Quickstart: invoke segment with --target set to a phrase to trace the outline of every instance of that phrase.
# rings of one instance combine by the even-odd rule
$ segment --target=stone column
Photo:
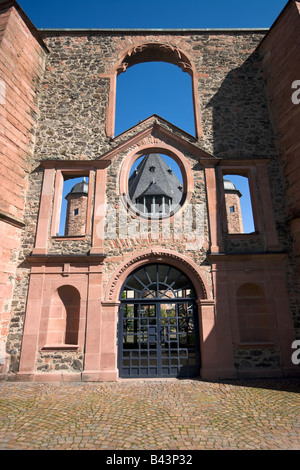
[[[44,172],[44,176],[42,190],[39,215],[37,227],[36,240],[35,246],[33,250],[33,254],[46,254],[47,250],[48,233],[49,229],[52,200],[52,196],[54,185],[55,172],[55,168],[46,168]]]
[[[220,378],[237,378],[237,371],[234,365],[233,348],[233,344],[230,309],[228,285],[229,280],[226,270],[222,269],[222,265],[218,266],[217,262],[212,262],[212,272],[214,289],[215,303],[215,321],[216,337],[218,352],[218,359],[220,375]],[[223,255],[215,255],[219,257]]]
[[[207,193],[208,209],[210,232],[211,253],[217,253],[223,250],[223,245],[221,227],[221,218],[219,214],[218,207],[217,190],[216,179],[216,175],[215,166],[205,167],[205,173]]]
[[[112,381],[117,380],[118,376],[117,361],[117,327],[119,307],[119,302],[102,302],[102,317],[101,340],[101,348],[100,371],[100,380]]]
[[[102,265],[100,269],[96,266],[90,266],[89,280],[88,283],[87,308],[86,333],[85,348],[85,357],[84,370],[82,374],[82,381],[100,381],[100,366],[101,346],[102,324],[102,307],[101,303],[102,293]]]
[[[278,332],[278,336],[280,348],[282,370],[283,376],[300,376],[300,370],[299,365],[292,364],[292,352],[293,354],[292,343],[296,339],[292,318],[290,312],[289,303],[286,291],[286,276],[284,269],[274,263],[274,264],[270,266],[270,271],[272,295],[274,303]]]
[[[90,250],[90,254],[98,254],[103,252],[104,233],[105,213],[105,195],[106,181],[106,177],[107,169],[97,169],[96,172],[95,193],[94,212],[93,228],[92,241],[92,246]]]
[[[201,365],[200,376],[204,379],[215,379],[219,378],[218,363],[218,348],[215,325],[214,304],[213,300],[200,299],[195,302],[198,304],[199,316],[200,349],[201,355]]]
[[[256,164],[257,169],[257,173],[260,191],[261,199],[263,202],[262,206],[264,226],[266,235],[267,250],[271,251],[280,251],[280,246],[278,240],[274,218],[274,213],[271,195],[269,185],[267,169],[266,164],[263,162]]]
[[[33,380],[35,370],[36,356],[38,348],[38,344],[40,325],[43,298],[42,294],[44,286],[44,274],[31,274],[28,295],[28,300],[26,314],[26,318],[24,330],[20,362],[19,371],[18,375],[28,379],[29,380]]]

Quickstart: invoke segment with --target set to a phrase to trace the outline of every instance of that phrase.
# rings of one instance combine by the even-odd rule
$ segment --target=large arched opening
[[[150,377],[195,377],[199,375],[200,369],[200,356],[198,310],[196,303],[197,294],[192,283],[185,273],[178,268],[169,264],[155,262],[141,266],[127,276],[120,293],[120,300],[118,331],[118,362],[119,376],[125,378]]]
[[[151,62],[147,63],[139,63],[129,68],[125,73],[118,74],[116,90],[116,102],[115,135],[119,135],[153,115],[157,115],[166,120],[191,135],[195,137],[195,124],[193,107],[192,88],[192,80],[190,75],[184,72],[177,66],[163,62]]]
[[[120,74],[126,72],[127,69],[135,65],[151,62],[164,62],[168,64],[172,64],[178,67],[184,72],[188,73],[191,78],[192,104],[194,117],[195,136],[199,139],[203,136],[200,114],[200,105],[197,90],[197,80],[195,68],[187,54],[175,46],[163,43],[145,43],[132,46],[122,52],[110,75],[110,84],[109,103],[107,112],[106,129],[106,133],[108,137],[115,137],[115,131],[117,79]]]

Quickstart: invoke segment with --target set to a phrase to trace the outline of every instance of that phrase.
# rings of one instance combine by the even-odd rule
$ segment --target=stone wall
[[[280,222],[280,228],[284,224],[290,228],[289,247],[290,254],[288,271],[289,275],[289,289],[297,337],[300,335],[300,288],[299,284],[300,262],[300,223],[299,212],[300,202],[299,179],[300,166],[299,153],[299,141],[298,136],[299,132],[300,104],[291,99],[296,90],[293,82],[300,80],[300,53],[298,41],[300,22],[300,1],[290,0],[287,5],[259,47],[261,58],[271,119],[274,128],[278,150],[280,166],[277,173],[282,176],[284,190],[280,198],[275,196],[276,208],[284,198],[287,207],[285,220]]]
[[[276,157],[274,138],[269,118],[260,60],[256,48],[263,37],[263,33],[203,33],[173,34],[151,33],[139,34],[127,32],[123,34],[113,33],[44,33],[44,39],[51,52],[48,58],[42,90],[40,110],[41,116],[35,153],[36,167],[40,159],[93,159],[121,144],[124,139],[130,137],[130,133],[126,133],[112,140],[106,136],[105,131],[110,85],[108,76],[111,72],[114,65],[120,60],[123,50],[136,45],[159,42],[180,48],[188,54],[196,69],[195,81],[200,100],[200,114],[202,119],[203,137],[195,145],[220,158],[249,158]],[[255,239],[250,242],[240,241],[229,242],[228,250],[242,250],[251,243],[251,251],[264,249],[264,243]],[[112,194],[113,183],[112,169],[109,169],[108,194]],[[275,207],[281,210],[277,218],[284,218],[285,205]],[[280,184],[273,188],[279,194],[281,190]],[[284,229],[283,240],[288,236]]]
[[[83,370],[83,360],[84,356],[82,352],[78,352],[54,351],[44,351],[39,353],[37,360],[36,367],[37,372],[63,372],[77,372]]]
[[[74,235],[84,235],[86,230],[87,205],[87,195],[74,195],[70,194],[68,197],[68,201],[66,214],[65,229],[65,235],[69,236]]]
[[[94,159],[113,145],[105,135],[105,122],[108,103],[110,85],[108,76],[117,62],[123,50],[146,43],[161,43],[179,48],[188,54],[195,66],[197,74],[196,79],[197,92],[199,94],[204,137],[198,144],[217,157],[258,157],[274,155],[275,151],[273,133],[269,119],[259,55],[255,49],[263,37],[263,33],[178,33],[170,34],[148,33],[137,35],[129,31],[125,34],[109,33],[43,33],[44,39],[51,52],[48,58],[42,93],[40,110],[42,119],[37,140],[36,158],[85,158]]]
[[[12,356],[11,371],[17,371],[21,345],[29,278],[29,266],[26,259],[34,247],[35,235],[43,177],[42,160],[95,160],[125,143],[128,139],[147,127],[148,123],[144,122],[112,140],[106,132],[108,106],[111,95],[111,79],[115,64],[119,63],[125,50],[147,43],[159,43],[185,51],[195,68],[194,83],[198,94],[203,133],[203,137],[197,141],[189,136],[182,136],[185,141],[219,158],[228,159],[270,159],[268,173],[274,205],[275,222],[279,233],[280,247],[290,249],[289,228],[284,225],[286,207],[282,200],[283,186],[277,171],[277,154],[264,86],[260,55],[256,49],[263,37],[263,32],[211,32],[137,33],[129,31],[125,33],[85,32],[43,32],[43,38],[49,50],[40,95],[39,107],[36,111],[38,120],[34,153],[30,155],[31,173],[28,180],[27,197],[24,220],[26,221],[18,261],[17,281],[15,287],[8,350]],[[209,290],[213,291],[210,263],[207,259],[209,236],[206,192],[204,171],[197,158],[185,149],[179,148],[193,170],[194,188],[191,204],[202,204],[205,208],[203,216],[204,236],[202,245],[193,246],[186,237],[176,238],[174,220],[170,221],[170,238],[164,239],[164,224],[158,226],[158,235],[153,237],[146,225],[145,237],[141,239],[131,236],[120,236],[121,226],[118,212],[116,221],[118,237],[108,236],[104,241],[104,252],[107,257],[103,266],[104,282],[102,287],[104,292],[111,276],[125,255],[158,246],[183,254],[187,253],[203,270]],[[81,353],[62,352],[56,353],[43,352],[38,354],[37,368],[42,371],[69,370],[81,370],[83,362]],[[121,169],[128,154],[134,150],[134,146],[124,151],[120,150],[107,169],[106,196],[107,207],[117,209],[119,205]],[[52,237],[49,230],[48,254],[87,254],[92,245],[89,233],[83,240],[68,240]],[[255,238],[228,239],[224,236],[225,249],[228,253],[263,252],[267,249],[265,238]],[[294,292],[293,271],[291,267],[288,280],[290,293]],[[245,354],[237,353],[236,358],[237,363],[243,364]],[[133,224],[137,221],[129,214],[126,221]],[[170,130],[171,125],[167,122],[160,124]],[[254,364],[260,356],[256,351]],[[171,128],[174,135],[181,133]],[[91,213],[97,208],[92,206]],[[262,354],[263,362],[267,357]]]
[[[243,226],[243,222],[241,209],[240,200],[239,196],[235,193],[225,193],[225,198],[227,217],[228,225],[228,229],[229,233],[243,233],[244,231]]]
[[[276,348],[248,348],[238,348],[234,347],[234,359],[237,370],[241,369],[245,375],[245,371],[253,372],[254,369],[256,373],[264,374],[273,370],[279,370],[281,362],[280,351]]]
[[[18,255],[25,219],[26,194],[28,187],[28,180],[31,169],[38,115],[38,93],[45,63],[46,49],[41,40],[25,15],[21,14],[15,2],[0,1],[0,123],[0,166],[1,170],[0,251],[1,260],[0,267],[0,375],[6,360],[4,351],[10,320],[13,329],[17,318],[19,302],[13,292],[14,287],[18,280],[16,273],[18,262]]]

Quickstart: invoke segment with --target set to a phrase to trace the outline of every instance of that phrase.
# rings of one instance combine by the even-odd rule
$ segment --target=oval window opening
[[[131,169],[128,182],[128,190],[130,201],[138,213],[147,217],[161,218],[170,216],[180,208],[183,202],[184,190],[182,173],[177,163],[170,157],[163,154],[153,153],[149,153],[137,159]]]

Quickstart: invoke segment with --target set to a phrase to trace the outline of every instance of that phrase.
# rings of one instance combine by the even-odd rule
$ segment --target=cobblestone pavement
[[[132,380],[109,383],[67,383],[59,384],[0,382],[0,450],[7,450],[146,450],[259,449],[263,450],[300,449],[300,380],[270,379],[225,383],[216,383],[193,380]]]

